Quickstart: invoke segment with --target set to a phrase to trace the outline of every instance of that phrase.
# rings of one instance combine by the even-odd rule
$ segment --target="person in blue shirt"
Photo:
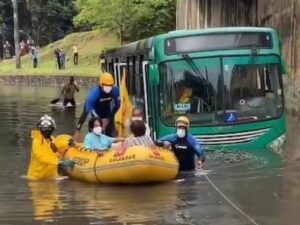
[[[86,148],[88,148],[96,150],[105,150],[111,147],[113,143],[121,141],[124,141],[124,138],[113,138],[102,134],[102,126],[101,119],[95,117],[90,120],[88,125],[89,129],[89,133],[85,136],[84,141],[83,143]]]
[[[109,73],[106,72],[101,74],[99,80],[99,84],[91,88],[88,92],[83,111],[80,117],[76,130],[75,135],[75,139],[77,139],[76,136],[80,136],[79,133],[81,128],[85,121],[89,113],[93,117],[101,118],[103,133],[107,135],[112,136],[113,130],[114,129],[113,122],[115,113],[117,112],[120,106],[120,92],[118,87],[114,85],[114,81],[113,76]]]
[[[171,147],[173,151],[179,162],[179,171],[184,171],[195,170],[196,164],[198,169],[202,169],[202,165],[205,160],[204,151],[202,147],[196,139],[195,137],[188,133],[189,125],[189,120],[186,116],[181,116],[176,119],[176,134],[171,134],[159,139],[160,143],[167,147]],[[195,160],[195,156],[197,156],[197,161]]]

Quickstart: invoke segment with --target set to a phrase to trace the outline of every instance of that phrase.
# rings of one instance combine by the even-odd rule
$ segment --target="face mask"
[[[53,131],[51,130],[42,130],[41,132],[44,138],[50,138],[52,134]]]
[[[96,126],[98,127],[94,127],[93,130],[93,131],[95,134],[100,136],[100,135],[102,132],[102,127]]]
[[[181,138],[185,137],[186,133],[186,130],[184,129],[177,129],[177,135],[180,139]]]
[[[112,86],[103,86],[103,91],[106,93],[110,93],[112,89]]]
[[[141,117],[132,117],[132,121],[142,121],[144,119]]]

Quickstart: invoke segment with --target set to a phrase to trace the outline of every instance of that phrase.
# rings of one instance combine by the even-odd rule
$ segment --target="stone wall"
[[[176,23],[177,29],[188,29],[208,27],[223,26],[251,25],[257,23],[256,18],[256,14],[257,10],[256,6],[256,1],[248,0],[177,0],[177,19]]]
[[[0,76],[0,83],[5,84],[15,85],[15,84],[19,85],[34,86],[62,86],[68,82],[70,77],[68,76],[45,76],[41,75],[41,76],[36,75],[30,76],[26,76],[22,75],[18,76],[8,75],[10,76]],[[98,77],[85,77],[76,76],[75,79],[77,84],[81,87],[89,87],[96,84],[98,81]]]
[[[282,53],[287,62],[288,70],[288,74],[285,79],[286,108],[291,111],[300,114],[300,101],[297,100],[300,98],[300,57],[298,56],[300,48],[300,40],[297,35],[300,35],[300,0],[177,0],[177,29],[187,29],[222,26],[266,26],[275,28],[278,32],[282,42]]]

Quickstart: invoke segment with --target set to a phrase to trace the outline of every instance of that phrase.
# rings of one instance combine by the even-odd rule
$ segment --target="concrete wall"
[[[285,79],[286,103],[287,110],[300,114],[300,90],[300,59],[298,51],[300,50],[300,22],[300,0],[177,0],[177,29],[187,29],[222,26],[267,26],[275,28],[278,32],[281,38],[284,58],[286,59],[288,67],[288,75]]]
[[[177,29],[188,29],[208,27],[223,26],[252,25],[256,23],[256,1],[248,0],[177,0]]]
[[[11,75],[3,76],[5,75],[1,76],[0,77],[0,84],[18,85],[35,86],[62,86],[68,82],[70,77],[71,76],[56,76],[34,75],[30,76],[22,75]],[[78,76],[76,76],[75,79],[77,84],[81,87],[89,87],[94,85],[98,83],[98,77]]]

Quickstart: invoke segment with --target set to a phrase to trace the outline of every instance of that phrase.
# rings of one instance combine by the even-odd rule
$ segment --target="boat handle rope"
[[[248,214],[241,209],[225,195],[212,181],[206,174],[203,174],[203,175],[207,180],[210,185],[214,188],[216,192],[218,192],[220,196],[224,198],[228,203],[240,213],[248,219],[251,223],[255,225],[259,225],[255,220],[251,218]]]
[[[101,180],[98,178],[96,170],[97,161],[100,156],[99,156],[97,152],[96,157],[94,163],[94,174],[98,182],[101,183]]]
[[[71,146],[66,147],[68,148],[63,149],[62,153],[63,151],[62,158],[64,158],[66,154],[71,147]]]

